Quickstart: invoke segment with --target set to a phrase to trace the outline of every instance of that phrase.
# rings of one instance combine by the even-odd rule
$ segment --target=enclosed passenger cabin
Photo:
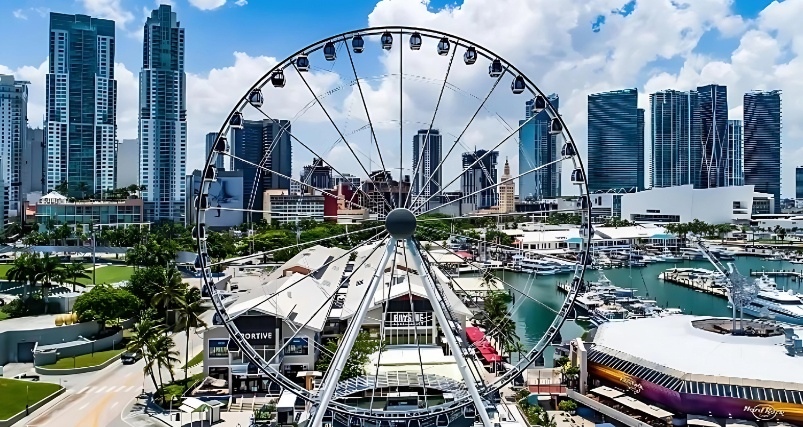
[[[214,165],[208,165],[204,172],[203,182],[212,182],[216,181],[217,177],[217,170]]]
[[[309,71],[310,65],[310,63],[307,55],[305,54],[300,54],[296,59],[296,66],[300,72],[305,72]]]
[[[563,146],[561,150],[561,155],[564,157],[568,157],[575,156],[576,154],[576,150],[574,144],[570,142],[566,142]]]
[[[230,127],[234,129],[242,129],[243,127],[243,117],[242,113],[238,112],[235,112],[230,119],[229,122]]]
[[[502,75],[503,71],[503,67],[500,60],[495,58],[489,66],[489,73],[490,77],[498,77]]]
[[[227,140],[228,139],[224,136],[220,136],[215,142],[213,150],[219,153],[228,153],[230,149],[230,145]]]
[[[264,101],[264,98],[262,94],[260,89],[257,88],[252,90],[248,97],[248,102],[253,106],[258,108],[262,106]]]
[[[195,197],[194,202],[194,206],[197,210],[199,208],[203,210],[210,208],[209,207],[209,203],[208,194],[199,194],[201,195]]]
[[[585,180],[583,171],[581,168],[577,168],[572,171],[571,175],[571,179],[572,183],[576,184],[580,184],[584,183]]]
[[[526,85],[524,79],[522,76],[516,76],[516,77],[511,84],[511,89],[514,94],[520,94],[525,91]]]
[[[364,48],[364,40],[360,34],[356,35],[352,38],[352,49],[354,53],[359,53],[363,52]]]
[[[473,46],[469,46],[464,54],[464,61],[466,65],[471,65],[475,63],[477,59],[477,52],[475,47]]]
[[[332,43],[331,41],[326,43],[323,49],[324,56],[327,61],[334,61],[336,58],[336,48],[333,42]]]
[[[390,50],[392,46],[393,41],[393,37],[392,36],[389,32],[385,32],[381,37],[381,42],[382,48],[386,50]]]
[[[549,134],[552,135],[556,135],[562,133],[563,129],[563,125],[562,124],[558,118],[553,118],[550,125]]]
[[[438,54],[442,56],[447,55],[450,50],[450,43],[447,37],[442,37],[437,46],[437,50]]]
[[[537,114],[544,110],[547,106],[547,102],[546,98],[542,95],[537,95],[534,100],[532,110],[533,115]]]
[[[421,36],[417,31],[410,36],[410,49],[413,50],[420,50],[422,43],[422,38]]]
[[[271,82],[274,87],[281,88],[285,86],[285,77],[283,73],[283,70],[280,69],[278,70],[272,74],[271,78]]]
[[[196,225],[195,225],[192,230],[192,238],[195,239],[199,239],[204,240],[207,236],[205,223],[201,223]]]

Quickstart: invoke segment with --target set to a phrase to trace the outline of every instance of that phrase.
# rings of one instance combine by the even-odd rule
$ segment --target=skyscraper
[[[290,137],[291,125],[289,121],[285,120],[274,121],[266,119],[257,121],[245,120],[242,129],[232,129],[231,146],[232,154],[243,160],[230,158],[230,170],[244,170],[243,182],[244,208],[249,209],[262,209],[264,190],[273,189],[290,189],[290,181],[287,177],[292,177],[292,149]],[[253,217],[255,221],[262,218],[261,214],[254,213]],[[262,165],[261,169],[253,164]],[[274,171],[279,174],[275,174],[268,171]]]
[[[207,161],[206,160],[206,156],[211,152],[215,142],[217,140],[218,134],[217,132],[211,132],[206,134],[205,141],[205,149],[203,162]],[[221,171],[224,170],[224,163],[225,159],[224,156],[218,155],[214,164],[217,169]]]
[[[2,178],[8,188],[5,212],[10,216],[16,216],[20,206],[21,164],[23,154],[23,146],[26,142],[27,126],[27,116],[28,86],[31,82],[15,80],[14,75],[0,75],[0,158],[2,162]]]
[[[725,184],[728,186],[739,186],[744,185],[743,144],[743,126],[741,120],[729,120],[728,124],[727,143],[725,155]]]
[[[744,184],[755,186],[755,191],[775,195],[775,211],[780,213],[781,159],[781,91],[776,89],[771,91],[755,91],[744,94]]]
[[[462,158],[462,166],[463,170],[461,182],[461,189],[465,198],[462,203],[467,204],[473,204],[475,209],[487,209],[498,204],[498,197],[495,185],[498,177],[497,173],[498,151],[477,150],[474,152],[463,153]]]
[[[797,166],[796,169],[796,176],[795,199],[795,206],[798,208],[803,207],[803,166]]]
[[[637,89],[626,89],[588,95],[588,173],[589,191],[627,190],[644,190],[644,157],[643,112],[639,112],[637,106]],[[639,136],[639,128],[643,132]]]
[[[698,188],[710,188],[726,186],[726,161],[728,120],[727,87],[713,84],[697,88],[698,100],[696,111],[699,139],[702,151],[701,156],[700,179]]]
[[[499,213],[506,213],[515,211],[515,180],[505,181],[511,179],[510,168],[508,160],[506,159],[504,167],[504,172],[501,178],[501,182],[498,187],[499,197]]]
[[[145,221],[167,220],[182,221],[184,214],[187,124],[186,119],[186,79],[184,69],[185,33],[170,5],[160,5],[158,9],[152,11],[144,26],[143,65],[140,75],[139,114],[140,165],[139,170],[140,184],[147,187],[142,196],[145,206]]]
[[[442,159],[442,137],[437,129],[430,130],[422,129],[413,137],[413,145],[412,168],[414,173],[413,180],[413,188],[411,196],[411,202],[419,196],[416,201],[416,208],[425,202],[441,188],[442,182],[442,167],[435,171]],[[431,208],[440,204],[440,197],[436,196],[429,200],[424,208],[426,210]],[[419,160],[422,162],[420,166],[418,164]]]
[[[527,122],[533,113],[534,100],[528,100],[525,106],[525,120],[520,120],[519,141],[519,173],[523,173],[556,160],[560,157],[560,147],[557,142],[557,136],[548,134],[551,121],[549,114],[546,110],[541,111],[531,120]],[[561,163],[559,162],[519,177],[520,187],[520,199],[533,201],[561,196]],[[557,110],[559,105],[559,98],[557,94],[552,94],[547,97],[553,107]]]
[[[66,182],[70,193],[76,195],[105,191],[115,188],[116,144],[116,115],[117,83],[114,77],[115,25],[113,21],[86,16],[51,13],[49,35],[49,69],[46,79],[46,109],[47,139],[46,192]]]
[[[44,129],[37,128],[33,129],[29,127],[26,131],[25,141],[22,152],[21,168],[20,203],[24,202],[27,194],[33,192],[43,192],[44,188],[44,167],[46,160],[44,155],[45,147],[45,134]]]
[[[652,187],[668,187],[682,185],[694,184],[699,182],[699,174],[701,146],[696,133],[697,128],[694,124],[694,114],[697,102],[697,91],[684,92],[673,90],[666,90],[650,94],[651,138],[652,143],[650,167]]]

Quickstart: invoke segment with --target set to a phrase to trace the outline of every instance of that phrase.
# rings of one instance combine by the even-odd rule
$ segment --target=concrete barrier
[[[114,334],[94,341],[78,342],[74,345],[67,346],[55,349],[59,359],[67,358],[77,356],[88,354],[94,351],[97,352],[112,349],[123,340],[123,329]],[[46,352],[34,352],[34,365],[38,366],[51,364],[55,362],[49,353],[55,353],[52,351]]]
[[[64,393],[67,389],[62,388],[39,401],[29,407],[29,413],[32,414],[37,410],[54,399],[58,396]],[[9,418],[5,420],[0,420],[0,427],[9,427],[13,425],[27,416],[25,410],[24,410]]]
[[[43,375],[68,375],[84,373],[96,371],[103,369],[120,359],[123,353],[120,354],[116,355],[99,365],[79,368],[59,369],[49,369],[38,366],[34,367],[36,373]]]

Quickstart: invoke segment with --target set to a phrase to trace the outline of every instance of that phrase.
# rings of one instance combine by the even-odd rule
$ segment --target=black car
[[[123,353],[121,357],[121,360],[123,364],[133,364],[137,362],[138,360],[142,358],[142,352],[139,350],[135,352],[131,352]]]

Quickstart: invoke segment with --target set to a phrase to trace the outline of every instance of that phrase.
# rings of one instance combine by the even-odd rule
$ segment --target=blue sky
[[[561,110],[583,153],[585,136],[586,97],[589,93],[633,87],[639,90],[641,108],[649,108],[648,93],[669,88],[687,90],[710,82],[728,85],[731,118],[741,118],[742,94],[753,89],[783,89],[784,195],[794,192],[794,166],[803,164],[803,128],[798,120],[803,111],[803,59],[803,27],[797,22],[803,14],[803,0],[770,1],[766,0],[602,0],[591,3],[584,0],[471,0],[460,2],[405,0],[280,2],[260,0],[172,0],[173,6],[187,35],[186,68],[188,75],[188,120],[190,151],[198,151],[205,133],[218,127],[239,96],[277,61],[312,42],[344,31],[375,25],[407,25],[422,26],[457,34],[493,49],[522,70],[545,91],[561,95]],[[0,2],[0,37],[7,41],[0,57],[0,71],[32,81],[29,118],[33,125],[41,122],[44,100],[44,65],[47,58],[48,12],[84,13],[117,21],[118,138],[136,138],[137,75],[141,66],[141,32],[146,13],[158,5],[155,0],[11,0]],[[331,131],[323,129],[322,115],[311,112],[299,120],[296,132],[312,140],[333,157],[342,154],[342,147],[331,148]],[[391,74],[395,58],[376,49],[358,59],[361,75]],[[335,74],[313,69],[314,84],[322,91],[342,86],[351,70],[336,64]],[[464,139],[470,146],[504,134],[505,129],[489,121],[475,124]],[[375,103],[370,108],[384,106],[383,99],[392,99],[393,87],[385,77],[366,87]],[[524,99],[502,100],[495,111],[509,123],[518,123]],[[349,106],[353,99],[346,95],[329,100],[338,120],[362,120]],[[454,77],[464,90],[477,96],[484,92],[487,80],[478,73]],[[434,125],[458,134],[464,120],[458,108],[442,113]],[[420,106],[433,105],[438,88],[412,86],[404,92],[414,101],[423,96]],[[418,74],[440,79],[444,65],[410,58]],[[289,107],[301,93],[288,91],[274,99],[282,106],[276,112],[290,118],[299,111]],[[513,164],[518,160],[515,148],[502,152]],[[309,162],[308,156],[295,153],[294,166]],[[375,162],[377,155],[364,145],[365,156]],[[199,156],[191,156],[190,169],[200,166]],[[416,122],[427,122],[429,113],[422,113]],[[356,169],[356,164],[344,164],[344,168]]]

